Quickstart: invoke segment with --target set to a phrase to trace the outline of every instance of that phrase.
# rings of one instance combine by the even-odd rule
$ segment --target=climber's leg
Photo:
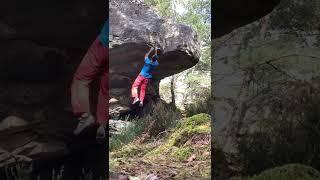
[[[131,90],[131,94],[134,99],[135,102],[137,99],[139,99],[138,90],[138,89],[141,84],[144,77],[140,75],[138,75],[133,84]],[[136,102],[132,103],[135,104],[135,103]]]
[[[103,47],[98,38],[92,43],[92,44],[78,67],[76,72],[74,75],[71,87],[71,101],[73,113],[78,116],[86,114],[83,118],[81,118],[79,123],[74,133],[78,134],[86,127],[94,123],[94,118],[90,114],[89,90],[89,87],[91,83],[96,77],[101,70],[101,68],[107,64],[107,48]]]
[[[106,123],[108,119],[108,91],[107,93],[108,85],[108,67],[106,66],[102,76],[100,84],[100,88],[98,98],[97,111],[96,113],[97,121],[100,125],[102,124],[106,124]]]
[[[106,66],[103,72],[103,73],[100,84],[100,88],[98,98],[97,110],[96,115],[98,124],[100,125],[98,129],[97,130],[96,138],[98,142],[102,143],[104,141],[106,134],[106,130],[105,132],[107,122],[108,122],[109,117],[108,116],[108,102],[109,98],[108,95],[108,91],[107,91],[109,87],[108,86],[108,71],[109,67],[107,66]]]
[[[140,105],[143,105],[144,97],[145,99],[146,90],[148,83],[149,80],[147,78],[143,78],[140,91]]]

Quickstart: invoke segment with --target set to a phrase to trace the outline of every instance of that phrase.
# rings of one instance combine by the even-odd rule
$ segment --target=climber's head
[[[158,58],[158,55],[153,55],[151,59],[152,59],[153,62],[158,60],[159,56]]]

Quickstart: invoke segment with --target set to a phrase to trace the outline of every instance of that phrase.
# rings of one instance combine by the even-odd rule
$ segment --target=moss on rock
[[[168,153],[172,155],[172,157],[177,158],[181,160],[181,158],[192,153],[192,150],[182,146],[188,140],[192,138],[192,136],[197,135],[206,134],[210,134],[211,130],[210,125],[210,119],[211,121],[210,115],[206,114],[199,114],[182,120],[178,126],[174,129],[174,133],[171,134],[164,144],[157,148],[156,148],[145,155],[145,158],[151,158],[155,157],[160,154],[163,154]]]
[[[289,164],[283,166],[274,168],[263,172],[259,175],[246,179],[249,180],[271,180],[269,179],[276,180],[319,180],[320,178],[320,172],[313,168],[305,165],[299,164]]]

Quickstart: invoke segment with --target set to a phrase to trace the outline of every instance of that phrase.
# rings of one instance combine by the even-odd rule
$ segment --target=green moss
[[[191,155],[193,151],[193,149],[189,147],[185,147],[181,148],[178,148],[171,153],[171,156],[175,158],[180,160],[184,160],[191,156]]]
[[[120,165],[117,159],[114,159],[110,158],[109,161],[109,170],[112,171],[119,168]]]
[[[210,126],[210,122],[211,120],[210,115],[206,114],[200,114],[184,119],[176,129],[175,129],[173,134],[171,134],[164,144],[150,152],[145,155],[145,158],[151,158],[155,157],[160,154],[171,152],[173,151],[173,147],[176,147],[181,148],[180,145],[181,145],[187,140],[191,137],[196,134],[204,134],[202,133],[210,134],[211,130]],[[179,159],[186,154],[181,152],[183,152],[187,151],[182,149],[180,150],[176,150],[176,153],[172,153],[170,154],[174,157],[180,157]]]
[[[208,179],[212,179],[210,178],[211,174],[211,168],[204,168],[203,171],[199,172],[201,173],[201,177]],[[207,166],[210,167],[210,164]]]
[[[202,113],[203,114],[198,114],[191,117],[187,118],[185,122],[185,126],[190,126],[188,127],[192,126],[193,127],[198,125],[202,125],[208,122],[210,122],[210,115]]]
[[[294,180],[319,180],[320,178],[320,172],[313,168],[305,165],[297,164],[289,164],[284,166],[283,166],[264,171],[260,175],[249,178],[247,180]]]
[[[140,155],[145,153],[146,150],[148,150],[150,149],[146,147],[142,147],[137,145],[129,144],[131,145],[127,145],[120,149],[119,151],[111,153],[113,157],[123,158],[127,158],[136,156],[140,156]]]

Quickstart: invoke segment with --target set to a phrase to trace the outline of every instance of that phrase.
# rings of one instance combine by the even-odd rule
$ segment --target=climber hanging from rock
[[[108,101],[107,103],[108,97],[108,75],[107,75],[109,67],[108,66],[108,26],[108,19],[104,24],[102,29],[100,33],[91,45],[87,52],[83,58],[74,75],[71,87],[71,101],[73,112],[78,118],[79,122],[77,126],[74,131],[74,135],[79,135],[82,131],[89,126],[93,125],[95,123],[99,124],[96,135],[97,140],[101,142],[106,136],[105,130],[108,118]],[[100,78],[100,85],[97,104],[96,117],[94,117],[91,113],[89,97],[89,91],[90,85],[93,80]]]
[[[152,78],[152,72],[155,67],[159,65],[158,60],[159,58],[157,52],[160,49],[151,47],[149,51],[145,54],[144,61],[144,65],[142,69],[137,77],[134,82],[131,89],[132,97],[134,98],[132,104],[136,104],[139,103],[139,107],[143,107],[143,104],[145,96],[146,90],[148,83]],[[151,58],[150,60],[149,56],[150,54],[154,49],[155,51],[155,53]],[[138,93],[138,88],[140,88],[140,93]]]

